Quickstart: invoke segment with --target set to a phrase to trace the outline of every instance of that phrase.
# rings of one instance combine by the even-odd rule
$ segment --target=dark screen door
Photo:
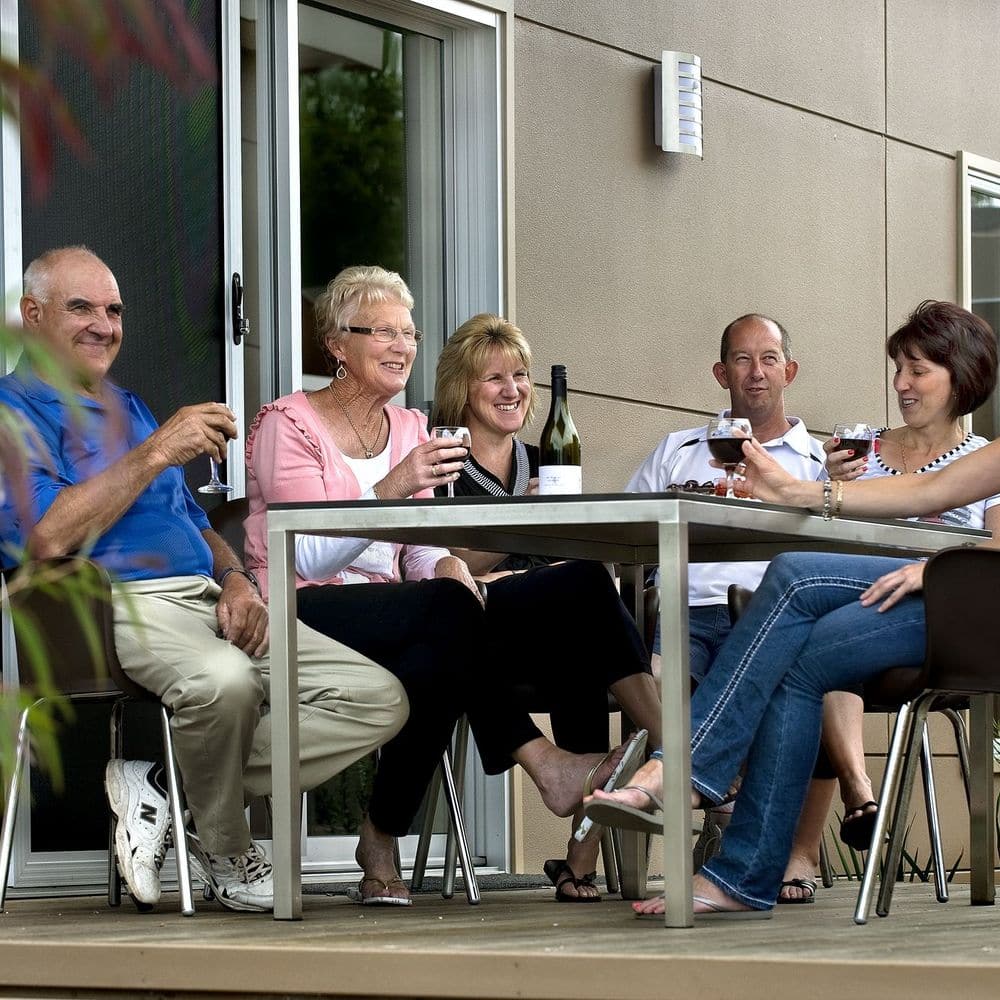
[[[108,90],[98,88],[87,66],[42,39],[32,0],[19,4],[19,44],[21,61],[43,66],[66,99],[91,151],[84,160],[63,145],[56,149],[51,189],[44,199],[37,199],[25,167],[22,178],[22,241],[24,265],[48,248],[83,243],[105,260],[116,276],[126,309],[123,346],[111,375],[119,384],[141,395],[161,422],[182,405],[205,400],[226,400],[222,228],[221,18],[218,0],[186,0],[188,17],[219,65],[216,80],[185,95],[149,66],[138,66]],[[57,795],[43,776],[32,774],[33,803],[29,860],[22,883],[31,885],[30,853],[98,850],[106,847],[107,819],[102,783],[108,745],[107,708],[92,706],[78,710],[75,722],[59,734],[66,788]],[[155,714],[140,714],[127,727],[130,756],[152,759],[159,747]],[[189,465],[187,472],[192,489],[207,479],[207,462]],[[158,0],[145,0],[154,9]]]

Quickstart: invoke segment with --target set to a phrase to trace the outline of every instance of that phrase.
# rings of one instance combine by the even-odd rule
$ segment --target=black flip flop
[[[807,895],[795,898],[786,898],[782,896],[780,889],[777,899],[777,904],[814,904],[817,887],[817,883],[815,880],[806,878],[794,878],[781,882],[781,889],[788,887],[800,889],[807,893]]]
[[[841,841],[848,846],[858,850],[867,850],[870,846],[871,839],[878,816],[878,803],[873,800],[846,809],[846,815],[840,826],[839,836]]]
[[[576,876],[565,860],[561,859],[551,859],[546,861],[543,867],[543,871],[555,887],[556,891],[555,899],[559,902],[576,903],[592,903],[601,902],[601,895],[589,896],[571,895],[565,892],[563,887],[570,882],[577,890],[584,888],[596,888],[595,883],[596,871],[579,877]]]

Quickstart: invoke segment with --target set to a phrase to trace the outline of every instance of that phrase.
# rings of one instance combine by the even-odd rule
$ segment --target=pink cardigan
[[[245,452],[248,477],[249,515],[245,523],[246,541],[246,566],[258,575],[263,593],[267,594],[266,504],[271,503],[317,500],[347,500],[360,498],[361,491],[356,478],[303,392],[298,391],[262,407],[248,433]],[[385,410],[390,426],[390,467],[394,467],[417,445],[428,440],[426,419],[421,412],[388,405]],[[390,578],[366,573],[372,582],[397,582],[401,579],[400,564],[401,553],[407,580],[433,578],[435,564],[447,552],[436,548],[394,545],[394,575]],[[296,572],[296,587],[344,583],[339,574],[327,579],[305,579]],[[415,497],[430,497],[434,494],[429,490],[416,493]]]

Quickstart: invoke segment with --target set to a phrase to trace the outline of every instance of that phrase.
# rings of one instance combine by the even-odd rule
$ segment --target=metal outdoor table
[[[300,789],[298,767],[297,667],[295,641],[294,535],[298,533],[344,536],[616,562],[637,567],[660,564],[662,634],[662,721],[664,761],[664,878],[669,887],[664,925],[671,927],[693,926],[692,893],[675,890],[691,884],[690,731],[687,581],[687,562],[762,560],[789,549],[916,556],[959,544],[974,544],[988,533],[917,522],[843,518],[830,521],[798,509],[673,491],[660,494],[588,495],[576,497],[467,498],[393,501],[358,501],[269,505],[267,518],[271,629],[271,696],[273,771],[273,850],[275,919],[301,919]],[[972,843],[973,901],[993,902],[993,829],[984,816],[991,798],[992,774],[983,775],[981,741],[992,738],[992,714],[973,700],[973,810],[984,811],[982,844]]]

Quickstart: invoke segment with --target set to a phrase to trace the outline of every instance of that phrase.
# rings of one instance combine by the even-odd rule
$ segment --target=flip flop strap
[[[647,796],[655,810],[663,811],[663,806],[662,800],[649,790],[641,786],[635,785],[626,785],[620,790],[637,790]]]

